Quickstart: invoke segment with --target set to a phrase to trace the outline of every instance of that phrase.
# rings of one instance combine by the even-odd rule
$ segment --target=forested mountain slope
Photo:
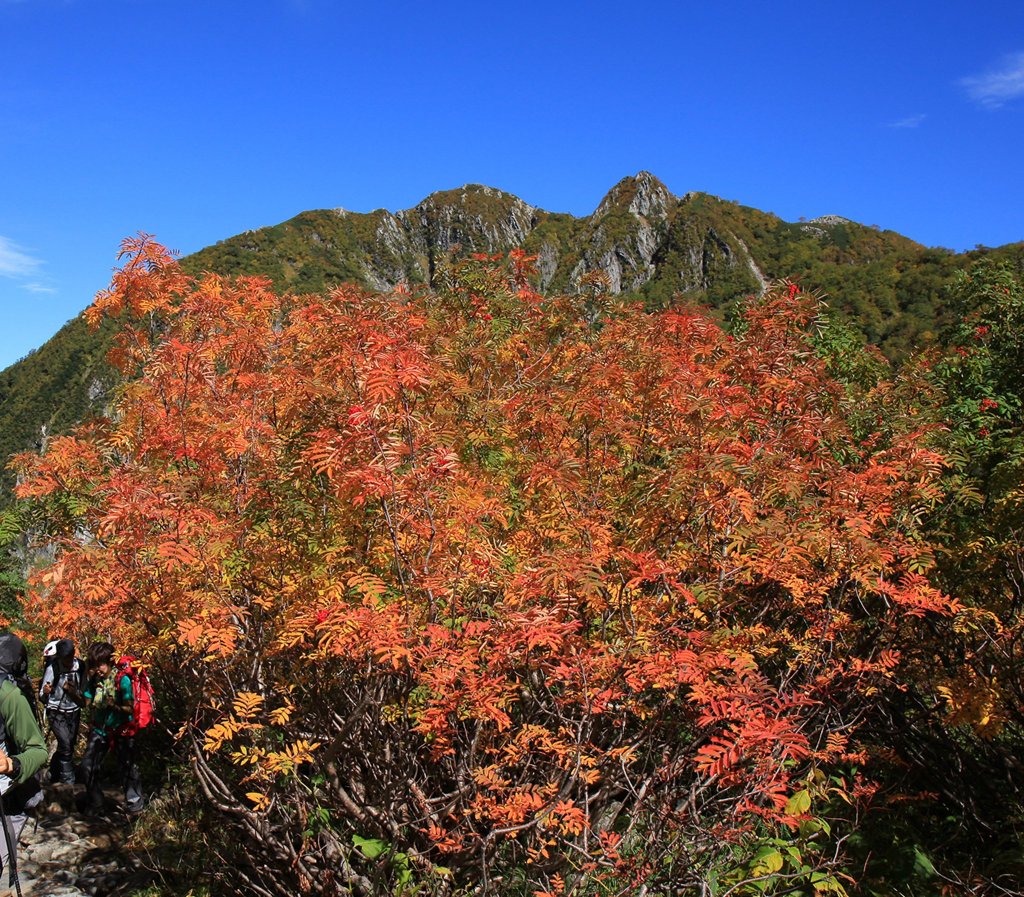
[[[536,255],[541,290],[573,291],[585,275],[602,272],[612,293],[634,293],[656,308],[674,301],[695,301],[721,308],[777,278],[795,278],[806,288],[826,293],[830,306],[893,359],[935,341],[944,324],[942,296],[954,273],[987,252],[1024,264],[1024,243],[961,254],[922,246],[898,234],[831,216],[791,224],[772,214],[706,194],[673,195],[655,176],[643,171],[616,184],[591,215],[582,218],[545,211],[497,189],[476,184],[432,194],[410,210],[355,213],[339,209],[306,211],[283,223],[233,236],[184,259],[186,271],[270,276],[277,288],[299,292],[318,291],[346,281],[383,291],[399,283],[434,283],[454,253],[500,253],[519,246]],[[0,373],[0,456],[30,447],[104,407],[113,378],[104,361],[110,331],[91,333],[81,319],[72,320],[37,351]]]

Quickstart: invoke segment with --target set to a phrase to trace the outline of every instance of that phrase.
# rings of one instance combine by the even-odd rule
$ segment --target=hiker
[[[128,813],[139,813],[144,807],[140,776],[134,760],[134,735],[124,731],[132,719],[134,696],[130,677],[126,675],[114,675],[114,646],[106,642],[98,642],[91,645],[87,653],[87,667],[90,678],[84,691],[84,696],[91,709],[91,727],[81,765],[86,787],[86,806],[93,812],[102,812],[104,803],[100,772],[101,766],[108,749],[112,746],[120,771]]]
[[[68,639],[61,639],[55,643],[53,658],[46,666],[39,695],[46,703],[46,716],[57,743],[57,747],[51,759],[49,770],[51,783],[74,784],[75,776],[73,763],[75,746],[80,731],[81,709],[86,700],[81,692],[83,663],[75,656],[74,643]]]
[[[20,892],[16,873],[17,843],[27,818],[27,810],[39,804],[42,795],[36,773],[47,761],[47,749],[34,710],[34,690],[27,678],[28,665],[27,652],[20,638],[10,633],[0,635],[0,742],[0,791],[2,795],[2,821],[3,833],[0,837],[0,868],[9,867],[10,884]]]

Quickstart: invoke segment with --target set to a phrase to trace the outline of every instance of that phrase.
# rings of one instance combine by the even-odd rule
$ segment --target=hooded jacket
[[[0,636],[0,721],[3,727],[3,748],[9,756],[16,761],[16,770],[10,777],[15,786],[25,784],[47,761],[47,751],[42,733],[32,708],[17,681],[24,678],[27,672],[27,654],[23,644],[17,636],[8,633]]]

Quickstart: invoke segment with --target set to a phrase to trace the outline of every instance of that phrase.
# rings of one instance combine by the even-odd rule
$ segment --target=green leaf
[[[778,872],[782,867],[784,863],[783,857],[779,850],[773,847],[766,846],[759,849],[755,855],[751,863],[751,874],[755,876],[759,876]]]
[[[928,856],[915,846],[914,851],[915,861],[914,865],[916,870],[930,877],[935,876],[937,873],[935,868]]]
[[[352,840],[354,846],[361,852],[366,859],[373,860],[378,858],[390,848],[388,842],[378,839],[368,839],[354,834]]]
[[[811,875],[811,883],[815,891],[821,893],[830,893],[842,895],[847,895],[845,889],[839,881],[832,875],[821,872],[816,872]]]
[[[815,818],[811,818],[800,822],[798,830],[801,838],[810,838],[821,831],[823,822]]]
[[[793,794],[787,802],[785,809],[786,813],[793,816],[798,816],[806,813],[810,809],[811,803],[810,793],[806,790],[802,790]]]

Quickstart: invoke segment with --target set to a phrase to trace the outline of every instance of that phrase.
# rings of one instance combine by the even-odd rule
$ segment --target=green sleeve
[[[42,733],[28,702],[15,684],[7,680],[0,687],[0,710],[5,722],[8,741],[12,748],[16,746],[20,749],[20,753],[14,754],[21,763],[21,772],[15,784],[20,784],[29,778],[47,762],[47,751]]]

